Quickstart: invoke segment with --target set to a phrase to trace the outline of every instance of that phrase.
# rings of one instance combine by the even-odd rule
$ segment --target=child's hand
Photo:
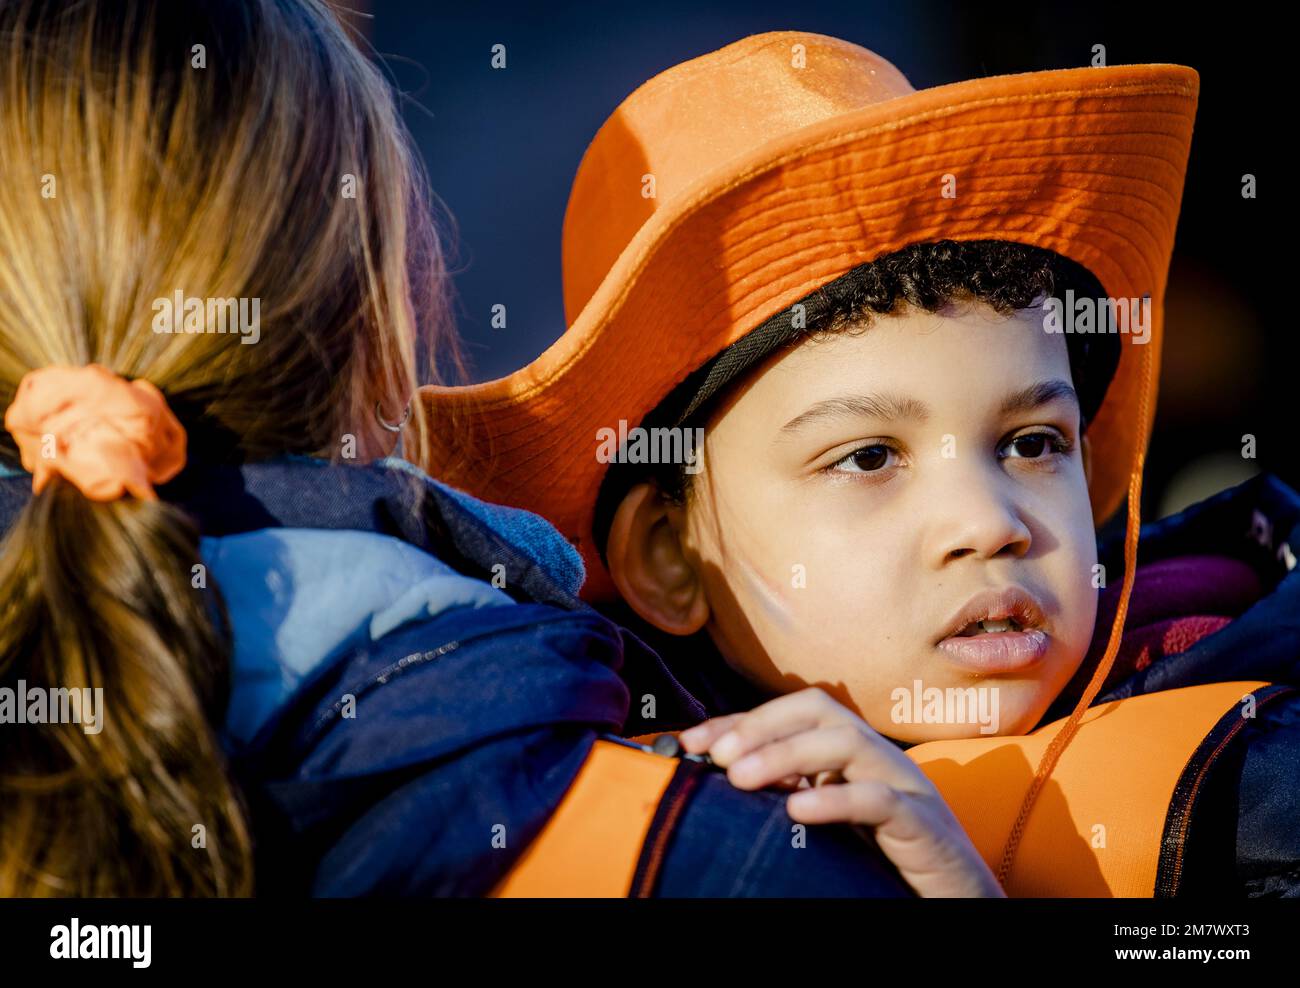
[[[789,795],[786,808],[793,821],[810,824],[844,822],[873,827],[877,843],[916,892],[923,897],[1005,897],[1005,893],[932,783],[903,752],[822,690],[814,687],[774,699],[748,712],[711,719],[681,733],[680,742],[690,753],[708,752],[715,764],[727,768],[729,781],[740,789],[758,789],[771,785],[795,785],[803,777],[816,777],[812,785]]]

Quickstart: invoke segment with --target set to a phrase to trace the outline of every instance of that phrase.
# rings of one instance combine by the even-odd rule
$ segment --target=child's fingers
[[[927,897],[972,896],[1004,897],[1005,893],[987,863],[983,860],[966,833],[942,799],[901,794],[892,817],[876,827],[874,833],[878,845],[905,875],[906,879],[920,895]]]
[[[876,841],[900,870],[910,874],[930,874],[963,866],[962,849],[968,842],[958,824],[937,812],[924,797],[896,789],[877,780],[863,780],[847,784],[798,791],[787,797],[787,812],[795,822],[816,824],[844,822],[873,828]]]
[[[847,724],[866,726],[863,721],[819,688],[813,687],[775,698],[741,715],[734,725],[710,746],[709,752],[715,763],[725,767],[762,745],[817,727]]]
[[[844,822],[873,826],[882,824],[890,820],[898,813],[902,795],[888,785],[877,780],[862,780],[851,784],[816,787],[795,792],[787,798],[787,810],[791,818],[797,822],[809,824]]]
[[[911,761],[902,766],[885,751],[864,736],[861,728],[852,724],[842,724],[806,731],[766,744],[728,766],[728,779],[739,788],[759,788],[791,775],[815,776],[821,773],[841,773],[844,781],[877,780],[905,791],[925,790],[926,786],[918,781],[919,771]]]
[[[863,780],[842,785],[833,785],[798,791],[787,797],[787,812],[793,821],[808,824],[847,823],[869,827],[879,847],[918,894],[926,897],[971,896],[1003,897],[1005,893],[960,826],[943,805],[922,795],[899,791],[876,780]]]
[[[712,718],[681,732],[677,737],[687,751],[694,755],[708,750],[715,741],[735,725],[746,714],[742,712]]]

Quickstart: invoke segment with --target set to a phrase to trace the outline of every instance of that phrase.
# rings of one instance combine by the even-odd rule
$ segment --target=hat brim
[[[1143,356],[1159,365],[1163,332],[1163,305],[1195,114],[1200,77],[1190,67],[1161,64],[1068,69],[975,79],[920,91],[835,117],[778,138],[700,179],[651,216],[625,248],[569,329],[533,363],[506,377],[467,387],[425,387],[419,393],[431,420],[431,444],[416,460],[432,474],[475,495],[539,513],[576,543],[587,567],[586,600],[610,599],[616,592],[592,540],[593,511],[606,464],[597,459],[598,429],[636,424],[692,370],[789,304],[858,265],[911,244],[941,240],[1004,239],[1049,249],[1087,266],[1113,298],[1151,297],[1150,339],[1145,345],[1125,337],[1118,369],[1089,433],[1092,450],[1091,504],[1099,526],[1122,504],[1131,472],[1140,466],[1154,413],[1155,379],[1146,409],[1139,408]],[[956,196],[944,197],[945,176],[954,176]]]

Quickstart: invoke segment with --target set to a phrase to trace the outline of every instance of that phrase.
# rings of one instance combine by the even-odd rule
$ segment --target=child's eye
[[[1006,446],[1016,450],[1016,455],[1012,457],[1034,460],[1048,459],[1053,455],[1067,454],[1074,446],[1071,441],[1055,432],[1040,431],[1015,437],[1008,442]]]
[[[885,443],[875,442],[859,448],[829,466],[828,470],[834,472],[857,473],[878,473],[887,465],[891,453],[897,455],[898,451],[895,447]]]

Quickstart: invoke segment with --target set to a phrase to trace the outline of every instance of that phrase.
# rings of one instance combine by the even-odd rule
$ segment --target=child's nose
[[[969,556],[992,559],[1001,556],[1023,557],[1028,551],[1033,537],[1020,509],[1013,499],[995,483],[972,482],[953,489],[936,500],[938,515],[932,518],[928,538],[932,541],[927,554],[937,567],[944,567],[954,560]]]

